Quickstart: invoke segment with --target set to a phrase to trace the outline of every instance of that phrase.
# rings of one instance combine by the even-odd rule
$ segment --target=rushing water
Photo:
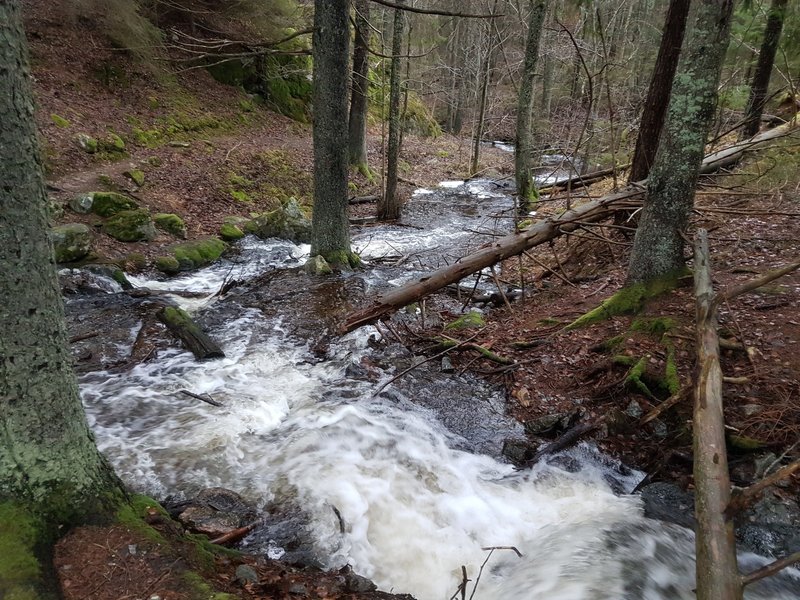
[[[195,310],[225,350],[225,359],[198,363],[186,351],[162,350],[157,357],[123,373],[95,372],[81,377],[82,396],[99,445],[128,485],[158,497],[216,486],[232,488],[260,506],[283,507],[300,515],[315,558],[327,568],[348,564],[386,590],[411,593],[421,600],[450,599],[460,583],[462,564],[474,583],[486,558],[475,599],[693,599],[693,536],[688,530],[644,518],[638,497],[626,495],[642,477],[584,444],[521,473],[497,458],[502,437],[520,434],[519,427],[503,414],[503,400],[497,390],[468,376],[440,374],[433,365],[424,365],[376,395],[377,389],[413,358],[394,345],[375,350],[377,331],[369,326],[331,343],[321,359],[297,328],[298,309],[296,296],[261,309],[241,295],[225,299],[177,299],[190,310]],[[353,240],[365,258],[382,261],[363,282],[365,287],[406,280],[419,270],[453,260],[467,248],[490,239],[477,234],[506,229],[510,200],[490,184],[459,183],[448,190],[421,190],[409,204],[403,225],[363,229]],[[135,280],[137,285],[163,289],[214,292],[228,278],[246,279],[302,263],[304,250],[283,242],[266,243],[247,239],[238,260],[168,281]],[[792,570],[780,580],[752,587],[749,598],[796,598],[800,575]],[[139,328],[119,317],[120,341],[106,352],[125,352]],[[281,539],[264,539],[263,531],[249,542],[274,556],[282,555]],[[211,394],[224,405],[215,408],[179,394],[182,389]],[[765,559],[742,557],[752,567]],[[493,546],[515,547],[522,556],[509,549],[485,550]]]

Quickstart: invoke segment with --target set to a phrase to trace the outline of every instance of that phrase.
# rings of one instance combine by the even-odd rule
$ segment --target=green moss
[[[124,140],[120,136],[113,132],[110,132],[105,141],[104,139],[105,148],[107,151],[118,152],[123,152],[127,149]]]
[[[454,321],[446,325],[445,330],[458,330],[485,327],[486,323],[482,314],[475,311],[471,311],[466,313]]]
[[[764,448],[766,444],[754,438],[728,433],[727,433],[726,437],[728,445],[733,449],[745,452],[753,452]]]
[[[663,338],[665,334],[673,330],[676,326],[676,321],[668,317],[659,317],[655,318],[639,318],[634,320],[631,325],[631,330],[643,333],[650,335],[659,340]]]
[[[116,186],[113,180],[109,175],[105,174],[100,174],[97,178],[98,183],[106,187],[107,189],[112,190],[116,188]]]
[[[614,364],[626,366],[633,366],[638,361],[633,357],[628,355],[621,354],[613,356],[612,360]]]
[[[91,211],[96,214],[103,217],[109,217],[123,211],[133,210],[138,208],[138,204],[132,199],[119,193],[113,192],[91,192],[92,201],[91,206]]]
[[[221,592],[217,592],[198,574],[191,571],[187,571],[182,576],[188,593],[191,600],[237,600],[237,596],[230,594]]]
[[[159,146],[166,141],[163,136],[160,130],[154,128],[148,129],[143,129],[138,127],[132,128],[132,133],[136,142],[145,147],[152,148]]]
[[[155,229],[150,215],[148,209],[138,209],[120,212],[108,219],[103,225],[102,229],[104,233],[120,241],[127,242],[147,241],[152,240],[155,236]]]
[[[170,250],[174,259],[178,262],[179,270],[184,271],[195,269],[210,264],[218,259],[222,254],[226,248],[226,244],[218,238],[214,237],[208,237],[172,246]]]
[[[157,269],[168,274],[176,274],[181,270],[179,261],[173,256],[163,256],[156,258],[154,265]]]
[[[12,502],[1,502],[0,507],[0,597],[8,597],[4,594],[13,591],[20,598],[25,598],[30,591],[24,584],[35,582],[39,578],[41,571],[39,562],[35,555],[35,547],[41,541],[42,523],[22,506]]]
[[[631,367],[625,379],[625,383],[632,386],[650,399],[656,400],[656,398],[643,379],[648,361],[650,357],[644,356]]]
[[[352,268],[356,268],[361,266],[361,259],[357,254],[344,250],[334,251],[321,255],[324,260],[332,269],[337,270]]]
[[[76,140],[81,149],[87,153],[92,154],[98,152],[99,146],[98,141],[94,138],[86,134],[81,133],[76,136]]]
[[[145,173],[141,170],[137,169],[133,169],[124,172],[123,175],[128,178],[135,183],[138,187],[142,187],[145,182]]]
[[[243,231],[236,225],[232,223],[223,223],[220,228],[220,235],[223,240],[228,241],[234,241],[243,238],[245,235]]]
[[[69,128],[71,125],[70,121],[54,113],[50,115],[52,121],[57,127],[62,128]]]
[[[234,189],[230,190],[230,194],[233,199],[238,202],[247,203],[252,203],[253,199],[248,193],[242,190],[237,190]]]
[[[156,226],[160,229],[181,238],[186,238],[187,232],[185,223],[183,219],[177,215],[172,213],[158,213],[153,216],[153,220]]]
[[[168,514],[160,504],[151,498],[141,495],[133,495],[130,499],[128,503],[124,503],[117,511],[115,516],[116,522],[141,535],[150,541],[159,544],[168,545],[166,539],[155,529],[146,523],[145,519],[151,509],[155,509],[161,515],[168,518]]]
[[[656,280],[652,282],[633,285],[622,289],[602,303],[596,308],[583,315],[568,325],[566,329],[571,330],[605,320],[615,316],[635,313],[641,310],[648,299],[658,296],[675,287],[677,283],[677,277]]]
[[[664,385],[671,396],[677,394],[680,390],[680,379],[678,374],[677,365],[674,347],[671,343],[667,347],[667,358],[665,368]]]
[[[626,335],[620,334],[604,341],[602,344],[603,349],[607,351],[611,351],[615,350],[621,346],[624,343]]]
[[[375,183],[375,175],[369,167],[365,161],[364,163],[360,163],[356,166],[356,170],[363,176],[367,179],[370,184]]]

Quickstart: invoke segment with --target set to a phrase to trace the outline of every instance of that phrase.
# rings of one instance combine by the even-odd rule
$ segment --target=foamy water
[[[645,519],[638,498],[612,493],[608,476],[622,489],[631,491],[643,474],[621,469],[587,445],[523,473],[490,457],[463,451],[457,434],[445,428],[432,413],[400,392],[373,395],[380,383],[349,379],[346,368],[372,351],[366,340],[378,333],[368,326],[335,343],[324,361],[312,360],[307,349],[288,340],[280,321],[266,322],[259,310],[226,307],[235,314],[224,327],[210,331],[226,351],[226,358],[198,364],[189,353],[171,350],[122,374],[94,373],[81,378],[82,395],[99,447],[111,460],[121,477],[133,488],[159,497],[217,486],[233,489],[258,505],[275,504],[301,507],[307,516],[319,561],[331,568],[348,564],[384,589],[413,594],[421,600],[451,599],[461,581],[462,564],[473,584],[492,546],[516,546],[522,557],[509,550],[495,550],[482,572],[475,598],[490,600],[673,599],[694,598],[693,536],[688,530]],[[166,282],[136,281],[151,288],[216,290],[224,279],[224,264],[181,279]],[[751,590],[751,598],[797,598],[785,578],[782,589]],[[249,273],[275,267],[274,247],[250,247],[262,259]],[[224,405],[216,408],[179,393],[181,389],[210,394]],[[460,390],[447,401],[467,405],[477,399]],[[277,264],[299,260],[292,249]],[[384,382],[394,374],[390,370],[382,374]]]

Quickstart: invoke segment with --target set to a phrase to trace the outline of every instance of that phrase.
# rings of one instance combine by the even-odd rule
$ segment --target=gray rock
[[[263,239],[272,238],[286,239],[296,243],[309,243],[311,238],[311,222],[304,213],[295,199],[290,199],[286,204],[274,210],[261,215],[244,225],[244,232],[254,234]]]
[[[81,194],[70,199],[69,204],[70,209],[79,214],[87,214],[91,212],[93,204],[93,193],[87,193]]]
[[[258,573],[251,566],[244,564],[237,566],[235,573],[235,580],[242,584],[256,584],[259,580]]]
[[[641,497],[643,501],[645,516],[655,519],[674,523],[686,527],[693,528],[695,524],[694,513],[694,496],[673,484],[662,482],[657,482],[644,486],[641,490]]]
[[[631,400],[627,407],[625,411],[627,415],[633,419],[639,419],[643,414],[643,410],[640,404],[635,400]]]
[[[54,227],[51,231],[51,238],[53,243],[56,261],[60,263],[74,262],[88,256],[91,247],[92,237],[92,233],[90,229],[87,225],[78,223],[71,223]]]
[[[331,274],[332,270],[325,258],[320,255],[317,255],[308,259],[304,266],[304,270],[308,273],[314,275],[322,275]]]

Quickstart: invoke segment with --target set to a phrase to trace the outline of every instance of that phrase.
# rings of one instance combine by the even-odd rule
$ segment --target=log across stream
[[[452,598],[462,579],[462,564],[473,581],[492,546],[515,547],[521,553],[496,549],[482,574],[475,599],[694,599],[693,533],[686,529],[644,517],[641,498],[627,495],[643,477],[585,444],[547,458],[530,470],[518,471],[499,457],[503,438],[523,436],[520,425],[504,415],[504,399],[498,390],[467,375],[443,374],[431,364],[423,365],[375,396],[375,390],[416,358],[368,325],[340,338],[334,334],[337,324],[359,297],[389,282],[401,283],[486,241],[474,231],[499,233],[510,225],[504,216],[512,202],[489,183],[472,182],[418,194],[409,206],[407,221],[395,226],[363,228],[354,240],[375,266],[364,273],[319,280],[292,269],[303,261],[303,250],[286,243],[245,240],[241,257],[182,278],[165,281],[133,280],[140,287],[208,291],[209,299],[174,297],[221,346],[226,357],[199,362],[181,348],[166,348],[125,372],[95,371],[81,376],[82,396],[99,445],[129,486],[157,497],[189,495],[205,487],[220,486],[236,490],[271,514],[245,541],[245,548],[278,557],[337,567],[347,563],[386,590],[410,593],[421,600]],[[74,336],[84,329],[104,332],[105,341],[91,338],[74,343],[76,354],[94,346],[95,354],[110,361],[127,353],[142,323],[114,294],[72,297],[66,304]],[[780,578],[755,585],[748,592],[752,598],[790,598],[800,586],[800,574],[790,569]],[[230,276],[244,282],[222,298],[209,298]],[[222,407],[199,401],[180,390],[213,397]],[[752,568],[767,561],[753,555],[741,556]]]

